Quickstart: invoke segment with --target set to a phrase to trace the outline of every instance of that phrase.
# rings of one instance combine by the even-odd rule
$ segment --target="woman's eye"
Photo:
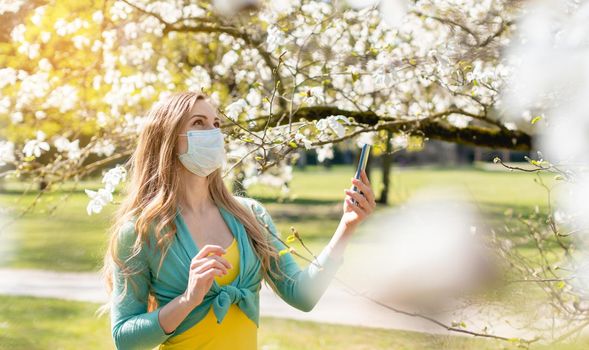
[[[202,121],[200,120],[196,120],[193,124],[201,123],[202,125]]]

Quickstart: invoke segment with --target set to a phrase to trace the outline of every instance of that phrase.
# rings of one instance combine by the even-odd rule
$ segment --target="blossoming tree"
[[[290,177],[291,166],[273,167],[277,163],[288,165],[296,158],[297,148],[316,149],[320,161],[332,155],[332,145],[349,140],[374,143],[385,151],[387,142],[403,148],[409,135],[500,148],[527,150],[531,148],[531,136],[503,120],[498,91],[510,70],[499,60],[499,50],[507,40],[516,10],[509,1],[468,2],[419,1],[407,8],[394,7],[397,22],[388,21],[375,6],[356,9],[343,2],[283,1],[256,4],[254,15],[226,16],[232,2],[218,2],[217,7],[205,2],[123,0],[119,1],[35,3],[15,2],[0,10],[3,17],[12,19],[9,38],[2,45],[0,116],[3,122],[1,164],[11,164],[3,175],[30,176],[51,183],[83,177],[110,162],[128,156],[147,109],[156,99],[177,90],[204,90],[218,103],[230,122],[224,126],[230,136],[231,177],[239,171],[245,173],[245,185],[258,181],[286,182]],[[98,212],[101,203],[108,203],[113,186],[108,185],[105,191],[90,194],[94,201],[88,210]]]

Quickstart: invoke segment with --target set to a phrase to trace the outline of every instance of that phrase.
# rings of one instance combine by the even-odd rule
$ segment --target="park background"
[[[435,213],[453,214],[443,205],[461,199],[475,205],[480,225],[453,226],[481,237],[508,266],[503,277],[521,282],[489,287],[469,300],[470,305],[504,305],[506,320],[517,314],[554,321],[551,326],[492,328],[500,319],[476,319],[491,328],[459,319],[447,320],[438,332],[423,332],[356,325],[264,316],[260,326],[260,349],[494,349],[498,348],[581,349],[588,345],[581,332],[589,322],[584,290],[574,283],[577,275],[553,268],[582,256],[582,244],[573,240],[568,232],[578,232],[575,219],[556,207],[551,192],[559,182],[576,183],[568,171],[544,159],[545,152],[556,160],[562,154],[545,151],[553,140],[547,137],[559,120],[549,114],[553,106],[509,104],[506,112],[504,91],[517,90],[510,78],[515,75],[503,60],[531,1],[276,1],[31,1],[0,1],[0,175],[0,273],[18,278],[20,272],[94,273],[100,269],[108,238],[106,231],[127,177],[122,167],[131,154],[141,122],[152,103],[174,90],[202,90],[209,93],[227,117],[228,151],[234,161],[225,182],[234,192],[257,199],[266,206],[284,239],[294,226],[310,250],[318,254],[330,239],[341,217],[343,193],[354,173],[361,143],[373,144],[367,171],[379,204],[374,216],[360,227],[349,245],[346,260],[360,259],[372,250],[371,233],[381,230],[394,235],[396,231],[380,225],[420,193],[431,199],[435,209],[421,212],[417,221],[439,220],[439,235],[448,234],[447,221]],[[95,316],[98,303],[34,296],[39,291],[19,292],[5,281],[0,281],[0,349],[113,349],[108,318]],[[563,11],[586,31],[582,4],[565,11],[552,3],[550,11]],[[537,70],[518,76],[518,82],[540,75],[555,83],[554,74],[535,61]],[[574,153],[584,145],[573,142],[563,150]],[[349,263],[342,267],[341,276],[354,274]],[[428,192],[432,188],[446,191],[442,199]],[[423,251],[432,251],[434,243],[423,240]],[[526,96],[549,103],[531,92]],[[302,268],[309,262],[296,257]],[[291,121],[297,131],[285,128]],[[586,208],[574,197],[580,211]],[[419,249],[410,252],[418,260]],[[297,241],[291,245],[303,252]]]

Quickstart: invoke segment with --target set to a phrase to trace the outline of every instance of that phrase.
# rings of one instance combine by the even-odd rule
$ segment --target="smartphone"
[[[356,179],[361,179],[361,172],[366,169],[366,167],[371,147],[372,146],[368,144],[364,144],[362,148],[362,149],[355,176]],[[358,192],[358,188],[354,185],[352,189],[353,191]],[[352,201],[357,205],[360,204],[355,200]],[[359,191],[361,192],[359,193],[363,195],[363,191]]]

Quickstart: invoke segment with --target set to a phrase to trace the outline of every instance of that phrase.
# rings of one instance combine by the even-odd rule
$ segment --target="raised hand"
[[[345,189],[344,191],[346,195],[344,203],[342,221],[349,226],[356,226],[374,211],[376,205],[374,193],[373,193],[370,182],[364,170],[361,170],[361,179],[352,178],[350,189]],[[352,190],[355,185],[360,192],[356,192]],[[357,201],[356,205],[353,200]]]

